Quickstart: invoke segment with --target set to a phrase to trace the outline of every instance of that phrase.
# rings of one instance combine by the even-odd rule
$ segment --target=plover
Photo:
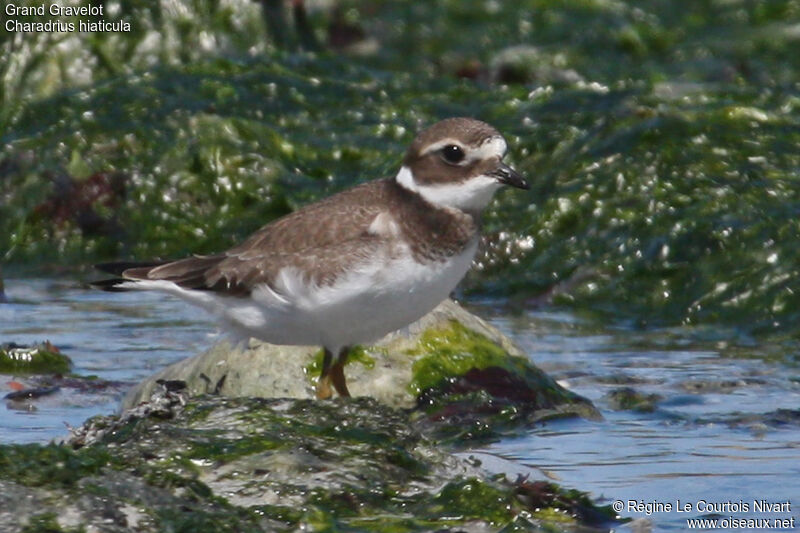
[[[352,346],[374,341],[421,318],[447,297],[470,268],[479,243],[480,214],[503,184],[528,190],[527,180],[502,161],[508,144],[493,126],[471,118],[450,118],[437,123],[418,134],[410,146],[395,177],[369,181],[297,210],[264,226],[240,244],[222,253],[164,262],[103,264],[96,267],[120,277],[94,283],[104,290],[155,290],[174,295],[217,315],[231,331],[244,339],[254,337],[273,344],[323,346],[323,367],[315,392],[320,400],[332,397],[331,384],[340,396],[349,396],[343,369]]]

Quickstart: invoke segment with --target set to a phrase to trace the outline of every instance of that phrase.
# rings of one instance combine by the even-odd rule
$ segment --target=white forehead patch
[[[503,137],[499,136],[495,136],[486,140],[476,149],[472,150],[470,155],[473,155],[475,159],[483,159],[502,158],[505,154],[507,150],[507,144]]]
[[[422,151],[420,155],[425,155],[440,150],[446,146],[451,145],[455,145],[461,147],[464,151],[466,156],[463,162],[467,163],[478,160],[489,160],[495,158],[501,158],[505,155],[507,148],[506,141],[500,136],[493,136],[485,140],[477,147],[466,146],[461,142],[452,138],[446,138],[431,144]]]

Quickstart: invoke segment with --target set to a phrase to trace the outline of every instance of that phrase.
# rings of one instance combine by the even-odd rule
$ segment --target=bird
[[[420,319],[451,294],[471,266],[479,244],[482,212],[502,186],[530,189],[527,179],[503,161],[508,146],[503,136],[492,126],[475,118],[458,117],[441,120],[420,132],[408,147],[397,175],[367,181],[301,208],[263,226],[239,244],[219,254],[195,255],[173,261],[99,263],[97,268],[116,277],[93,282],[96,287],[110,291],[151,290],[174,295],[215,315],[224,328],[240,339],[255,338],[278,345],[314,345],[323,347],[322,369],[314,390],[318,399],[331,399],[334,388],[339,397],[350,397],[343,369],[354,347],[375,341]]]

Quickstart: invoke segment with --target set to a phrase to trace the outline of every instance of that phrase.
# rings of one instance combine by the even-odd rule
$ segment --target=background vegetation
[[[514,3],[482,0],[306,2],[304,12],[270,1],[229,0],[93,1],[105,7],[104,21],[128,20],[130,33],[69,34],[0,32],[0,256],[7,274],[28,275],[61,269],[79,272],[98,260],[176,256],[222,250],[267,221],[315,199],[367,179],[395,173],[405,148],[418,129],[448,115],[472,115],[492,123],[509,138],[511,162],[535,183],[532,194],[504,194],[487,215],[487,250],[465,288],[472,293],[506,297],[522,307],[548,303],[642,326],[692,325],[743,341],[753,336],[793,345],[800,337],[800,84],[800,2],[791,0],[670,2],[524,0]]]

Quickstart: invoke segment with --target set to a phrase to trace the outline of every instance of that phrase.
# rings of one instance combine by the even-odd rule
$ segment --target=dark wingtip
[[[122,287],[121,284],[131,281],[121,278],[111,278],[113,279],[108,279],[90,282],[91,286],[98,289],[110,292],[125,292],[130,290],[130,289]]]
[[[134,268],[143,268],[159,266],[166,263],[166,261],[136,262],[124,261],[117,262],[111,262],[95,264],[94,267],[99,270],[117,276],[122,276],[123,272],[126,270]]]

